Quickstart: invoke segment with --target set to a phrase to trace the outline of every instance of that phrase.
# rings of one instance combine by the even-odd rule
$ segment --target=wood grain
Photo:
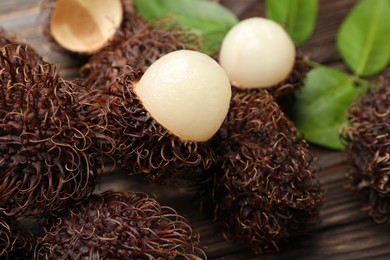
[[[307,236],[293,238],[289,243],[282,245],[280,252],[268,252],[261,256],[254,256],[248,249],[233,242],[226,241],[215,223],[201,214],[197,207],[197,202],[192,192],[181,190],[167,186],[146,183],[136,177],[130,177],[127,173],[115,170],[103,177],[102,183],[96,192],[108,190],[125,191],[141,191],[155,193],[162,204],[170,205],[178,211],[188,217],[201,233],[202,244],[208,248],[207,252],[209,259],[362,259],[390,259],[390,228],[389,224],[377,225],[362,210],[362,203],[344,188],[348,183],[347,174],[349,170],[342,153],[328,150],[313,146],[311,149],[316,159],[320,177],[327,187],[326,200],[321,209],[322,222],[318,230]],[[61,75],[68,79],[76,77],[78,69],[82,61],[65,53],[56,51],[43,33],[46,16],[41,10],[41,0],[0,0],[0,27],[19,34],[30,44],[48,61],[56,64],[61,67]],[[319,17],[315,33],[311,39],[301,47],[304,53],[314,60],[329,66],[333,66],[345,69],[335,47],[335,36],[342,20],[357,0],[321,0]],[[264,1],[254,0],[221,0],[220,2],[233,11],[241,18],[264,15]]]

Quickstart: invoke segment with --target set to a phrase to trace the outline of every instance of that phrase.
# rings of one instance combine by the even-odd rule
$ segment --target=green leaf
[[[310,71],[305,81],[304,87],[298,95],[294,106],[292,118],[305,139],[310,142],[319,145],[329,148],[340,150],[344,148],[339,137],[339,130],[342,125],[347,123],[347,110],[358,95],[369,87],[368,83],[357,86],[352,77],[339,70],[332,68],[321,66]]]
[[[207,54],[216,53],[219,49],[222,41],[228,31],[238,22],[238,18],[228,9],[214,2],[202,0],[134,0],[138,11],[148,22],[155,22],[163,18],[168,17],[174,18],[181,26],[200,36],[202,41],[202,51]]]
[[[370,76],[380,72],[386,67],[390,59],[390,0],[362,0],[352,9],[342,24],[337,36],[337,47],[343,59],[356,75],[361,76]]]
[[[296,45],[300,45],[310,38],[314,30],[316,23],[318,12],[318,0],[266,0],[266,9],[267,17],[275,21],[283,26],[286,30]]]

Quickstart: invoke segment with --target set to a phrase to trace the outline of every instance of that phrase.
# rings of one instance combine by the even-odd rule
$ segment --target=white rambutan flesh
[[[254,17],[241,21],[230,30],[225,37],[221,46],[219,58],[220,65],[223,67],[233,85],[243,88],[253,88],[270,87],[279,83],[286,79],[292,71],[294,65],[296,53],[294,44],[288,34],[280,25],[273,21],[268,19],[258,17]]]
[[[209,140],[219,129],[228,112],[231,95],[231,86],[228,77],[224,71],[215,60],[204,54],[199,52],[187,50],[182,50],[169,53],[158,60],[150,66],[137,84],[135,84],[135,92],[142,102],[144,106],[154,119],[167,129],[173,134],[184,140],[200,142]]]

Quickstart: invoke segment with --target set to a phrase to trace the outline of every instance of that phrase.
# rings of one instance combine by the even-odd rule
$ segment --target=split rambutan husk
[[[164,55],[177,50],[186,49],[195,49],[198,44],[198,37],[181,28],[175,23],[168,20],[164,21],[160,21],[160,26],[156,27],[147,22],[137,14],[131,4],[124,1],[125,6],[124,11],[124,20],[120,28],[113,39],[108,42],[107,46],[92,56],[80,71],[85,79],[83,84],[101,89],[105,89],[119,76],[123,66],[129,66],[134,74],[140,77],[151,64]]]
[[[99,96],[94,97],[94,103],[96,107],[92,108],[94,104],[89,104],[89,109],[101,112],[92,116],[88,119],[95,124],[96,128],[94,131],[99,133],[103,136],[108,136],[117,143],[114,148],[110,146],[96,148],[103,152],[109,157],[115,158],[117,165],[126,169],[130,169],[129,173],[144,174],[148,180],[156,182],[191,175],[197,166],[207,170],[217,159],[215,153],[209,142],[195,142],[183,140],[173,134],[154,119],[144,107],[142,102],[134,92],[133,84],[137,81],[133,73],[126,73],[118,77],[109,87],[106,94],[103,93]],[[99,143],[105,145],[105,142]]]
[[[160,205],[153,196],[143,193],[134,193],[106,192],[98,195],[91,195],[85,200],[66,209],[58,216],[52,216],[46,220],[43,234],[38,236],[35,254],[35,259],[132,259],[199,259],[205,255],[199,244],[199,235],[188,222],[188,220],[169,207]]]
[[[83,97],[83,89],[74,83],[63,80],[58,75],[58,70],[53,66],[47,63],[34,65],[35,55],[31,57],[31,51],[27,45],[9,44],[0,49],[0,197],[0,210],[4,215],[23,217],[34,215],[40,215],[64,207],[69,200],[82,198],[93,191],[99,175],[100,160],[96,159],[99,152],[88,151],[99,139],[92,131],[85,118],[80,104]]]
[[[255,253],[260,253],[266,249],[274,248],[278,249],[278,244],[292,236],[306,233],[313,229],[319,222],[319,207],[323,199],[323,190],[312,163],[312,157],[309,151],[307,142],[300,138],[296,128],[291,121],[287,119],[272,96],[265,89],[251,90],[239,90],[234,88],[229,113],[218,133],[220,141],[217,152],[222,156],[221,162],[211,170],[215,171],[210,175],[208,185],[204,185],[203,195],[204,201],[202,206],[206,212],[212,212],[216,221],[223,224],[226,237],[250,246]]]
[[[17,221],[11,218],[1,215],[0,218],[0,259],[31,259],[35,242],[33,235],[29,232]]]
[[[353,169],[350,175],[351,181],[351,189],[365,199],[364,210],[368,212],[376,222],[381,223],[389,221],[390,217],[390,82],[388,78],[380,81],[378,85],[372,87],[358,98],[349,109],[348,116],[349,125],[342,129],[341,135],[347,146],[346,153]]]

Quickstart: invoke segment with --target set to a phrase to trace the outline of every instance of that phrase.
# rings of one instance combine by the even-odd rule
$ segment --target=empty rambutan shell
[[[319,223],[319,207],[323,199],[323,190],[314,168],[311,164],[312,157],[308,149],[308,144],[299,137],[297,130],[291,121],[287,119],[272,96],[265,89],[251,90],[243,90],[234,88],[229,113],[217,135],[220,139],[217,152],[221,157],[221,162],[212,169],[214,173],[210,175],[208,186],[206,184],[203,191],[205,198],[203,206],[206,211],[213,213],[216,220],[223,225],[226,236],[243,244],[250,246],[255,253],[259,253],[266,249],[274,248],[278,249],[278,244],[294,235],[305,233],[314,228]]]
[[[11,218],[1,215],[0,218],[0,259],[31,259],[35,242],[33,235],[29,232],[17,221]]]
[[[199,259],[205,255],[199,244],[199,236],[186,219],[170,207],[160,205],[153,196],[142,193],[134,193],[107,192],[97,195],[92,195],[78,204],[73,205],[66,209],[58,216],[52,216],[46,220],[43,234],[37,237],[38,245],[35,251],[35,259],[82,259],[86,258],[97,259]]]
[[[51,11],[49,28],[50,34],[57,43],[65,49],[71,52],[82,54],[90,54],[102,48],[114,36],[122,21],[123,17],[123,6],[121,0],[113,0],[109,1],[103,0],[57,0],[53,3],[54,7]]]
[[[0,209],[3,214],[23,217],[42,214],[62,208],[69,200],[82,198],[93,190],[99,175],[98,171],[101,161],[95,159],[93,152],[87,152],[99,138],[94,138],[94,134],[88,126],[87,120],[83,117],[81,103],[83,89],[74,83],[63,80],[58,75],[58,70],[48,63],[36,64],[37,59],[28,46],[16,44],[8,44],[0,49],[0,187]]]
[[[351,181],[351,188],[365,200],[364,210],[368,212],[377,223],[389,222],[390,216],[390,83],[389,79],[384,79],[364,93],[356,100],[350,108],[348,114],[348,125],[342,129],[341,135],[346,144],[346,153],[353,169],[350,175]]]

